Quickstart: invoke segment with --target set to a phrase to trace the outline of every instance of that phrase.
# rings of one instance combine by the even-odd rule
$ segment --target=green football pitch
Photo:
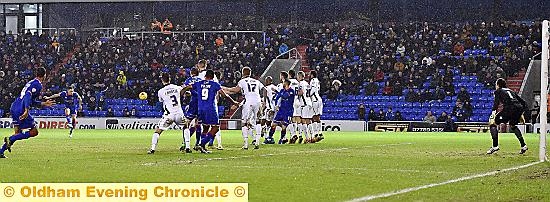
[[[519,145],[513,134],[501,134],[501,151],[493,155],[484,154],[491,144],[490,135],[471,133],[378,133],[356,132],[328,132],[324,141],[315,144],[299,145],[262,145],[260,150],[240,150],[242,139],[240,131],[223,131],[224,152],[215,150],[212,154],[183,154],[178,151],[181,141],[181,131],[167,131],[161,137],[155,155],[145,154],[150,145],[152,131],[132,130],[119,131],[105,130],[76,130],[73,139],[68,139],[66,130],[42,130],[38,137],[17,142],[13,147],[12,153],[6,153],[9,159],[0,159],[0,182],[243,182],[249,184],[249,201],[346,201],[356,199],[372,199],[382,201],[550,201],[550,163],[546,162],[510,170],[505,169],[526,165],[537,161],[538,149],[538,135],[526,134],[525,138],[531,149],[524,155],[518,155]],[[7,136],[12,130],[2,129],[0,135]]]

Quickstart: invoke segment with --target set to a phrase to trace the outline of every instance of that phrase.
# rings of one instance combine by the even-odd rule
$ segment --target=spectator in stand
[[[130,117],[131,115],[129,110],[128,107],[125,107],[123,110],[123,116],[126,117]]]
[[[122,70],[121,72],[120,70],[118,77],[117,75],[117,79],[118,85],[125,86],[126,86],[127,82],[127,78]]]
[[[441,87],[436,87],[435,91],[434,92],[434,96],[435,100],[439,101],[440,102],[445,99],[446,94],[443,89],[439,88]]]
[[[457,101],[456,105],[453,109],[453,114],[456,118],[458,122],[465,122],[466,120],[466,112],[464,108],[463,103],[461,101]]]
[[[421,94],[420,99],[419,101],[422,102],[429,102],[435,99],[434,98],[434,97],[432,93],[431,93],[429,89],[425,89],[423,93]]]
[[[334,80],[332,83],[331,87],[328,93],[328,96],[327,96],[329,99],[336,100],[338,97],[340,93],[340,89],[341,83],[339,80]]]
[[[471,116],[473,113],[473,106],[472,106],[470,101],[465,101],[463,106],[464,108],[464,113],[465,111],[464,115],[465,120],[468,120]]]
[[[403,95],[403,87],[400,81],[396,81],[394,84],[393,89],[393,95],[395,96],[399,96]]]
[[[365,91],[366,95],[377,95],[378,93],[378,84],[373,81],[373,79],[370,79],[366,87]]]
[[[404,121],[404,119],[400,111],[396,111],[395,116],[393,120],[394,121]]]
[[[453,50],[454,55],[461,56],[464,54],[464,49],[465,49],[463,45],[459,42],[457,42],[454,47]]]
[[[459,93],[458,91],[457,99],[463,102],[470,101],[470,94],[466,91],[465,87],[461,87]]]
[[[173,26],[172,22],[167,18],[165,18],[164,22],[163,22],[161,31],[164,32],[168,31],[168,32],[173,30],[174,27]]]
[[[155,17],[151,23],[151,27],[150,25],[151,31],[161,31],[163,30],[162,25]]]
[[[405,55],[406,48],[405,47],[402,42],[397,48],[396,53],[398,54],[402,57],[406,56]]]
[[[394,121],[395,117],[393,113],[392,107],[389,107],[385,115],[387,121]]]
[[[105,116],[110,117],[114,117],[115,116],[112,108],[110,106],[107,110],[107,115]]]
[[[431,111],[428,111],[426,114],[426,115],[423,120],[426,123],[432,124],[436,122],[436,117],[434,116],[433,115]]]
[[[419,92],[415,90],[414,90],[411,88],[410,87],[407,91],[406,97],[406,101],[409,102],[420,102],[421,98],[421,96]]]
[[[368,117],[368,121],[378,121],[378,117],[376,113],[375,114],[375,110],[371,108],[369,111]]]
[[[393,95],[393,87],[391,86],[389,81],[388,80],[385,84],[385,87],[383,89],[383,95],[388,95],[386,96]]]
[[[446,122],[446,121],[448,117],[447,113],[446,112],[442,112],[442,114],[437,118],[437,122]]]
[[[383,81],[384,79],[384,72],[380,69],[382,68],[378,67],[375,74],[375,78],[374,81],[379,82]]]
[[[366,120],[365,119],[365,116],[366,110],[364,105],[362,104],[361,103],[358,107],[358,113],[357,111],[358,117],[358,119],[362,121]]]
[[[378,116],[377,120],[380,121],[385,121],[387,120],[384,112],[383,109],[380,109],[378,115],[376,116]]]
[[[444,132],[456,132],[456,127],[454,121],[450,115],[447,115],[446,122],[445,120]]]
[[[137,111],[135,107],[133,107],[130,113],[130,117],[137,117]]]

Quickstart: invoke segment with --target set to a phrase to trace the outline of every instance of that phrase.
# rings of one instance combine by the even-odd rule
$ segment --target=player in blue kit
[[[193,90],[198,93],[198,118],[199,122],[202,126],[203,130],[200,145],[194,148],[202,153],[211,153],[206,149],[206,145],[210,140],[211,138],[215,138],[215,134],[219,131],[219,122],[217,102],[216,98],[218,93],[229,99],[233,104],[239,104],[225,93],[222,89],[221,85],[217,82],[213,81],[215,75],[213,70],[206,70],[205,80],[198,82],[196,82],[191,85],[184,88],[185,91]]]
[[[277,113],[272,123],[271,128],[269,132],[269,136],[265,139],[264,144],[274,144],[273,136],[275,132],[277,126],[281,127],[281,139],[279,140],[279,144],[284,144],[289,141],[285,138],[286,134],[286,129],[288,125],[293,114],[293,110],[294,110],[293,106],[296,93],[291,87],[291,83],[290,80],[285,80],[283,84],[283,88],[277,94],[275,98],[276,108]]]
[[[197,91],[193,89],[193,90],[188,91],[187,95],[189,102],[184,113],[187,120],[187,128],[184,130],[182,146],[180,147],[180,151],[188,153],[191,153],[190,146],[190,138],[196,130],[196,141],[195,146],[199,145],[200,141],[201,127],[197,122],[198,112],[198,95]],[[189,86],[202,80],[198,76],[199,72],[197,68],[192,68],[190,71],[191,77],[187,78],[184,83],[184,86]]]
[[[63,102],[66,106],[65,110],[65,114],[68,126],[70,128],[69,137],[70,138],[72,138],[73,131],[76,126],[76,122],[77,112],[82,110],[82,99],[80,95],[76,92],[74,92],[74,87],[70,86],[66,91],[63,91],[57,94],[55,94],[49,97],[45,97],[46,100],[55,99],[61,97],[63,101]]]
[[[36,69],[35,72],[36,78],[28,82],[22,90],[20,95],[11,105],[12,122],[15,132],[15,134],[9,137],[4,137],[4,143],[0,151],[0,158],[6,158],[4,152],[7,151],[11,152],[11,147],[16,141],[26,139],[37,136],[39,133],[33,118],[29,113],[31,105],[38,105],[42,107],[49,107],[55,104],[51,99],[44,102],[38,101],[42,87],[42,83],[46,77],[46,69],[41,67]],[[21,131],[28,128],[28,131],[23,132]]]

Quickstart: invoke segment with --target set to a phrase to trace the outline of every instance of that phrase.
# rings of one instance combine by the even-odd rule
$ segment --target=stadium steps
[[[526,74],[526,70],[522,69],[516,76],[510,77],[507,80],[507,84],[509,88],[515,92],[519,92],[520,89],[522,85],[524,78]]]
[[[80,45],[75,45],[75,46],[72,51],[68,52],[67,53],[65,57],[63,58],[62,62],[57,64],[51,72],[51,75],[57,75],[57,74],[62,67],[67,64],[70,59],[72,58],[75,53],[79,52],[80,48]],[[49,78],[53,78],[55,77],[51,77]]]
[[[301,67],[302,71],[306,71],[306,72],[310,70],[310,66],[308,60],[307,53],[306,49],[307,51],[308,46],[306,45],[299,45],[301,46],[297,46],[296,48],[301,56],[302,58],[301,63]]]

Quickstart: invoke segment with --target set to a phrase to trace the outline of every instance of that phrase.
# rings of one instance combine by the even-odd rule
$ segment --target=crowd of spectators
[[[10,103],[23,83],[31,78],[33,68],[43,66],[50,70],[60,63],[65,54],[77,46],[71,58],[59,68],[55,79],[47,83],[46,93],[54,93],[70,85],[74,85],[80,91],[89,110],[106,110],[105,98],[137,98],[138,92],[146,92],[150,95],[154,95],[160,86],[158,77],[161,72],[170,72],[175,82],[182,83],[189,76],[188,71],[201,59],[207,59],[210,68],[219,72],[221,83],[230,86],[235,85],[240,77],[240,69],[245,66],[251,66],[258,77],[280,52],[301,44],[308,46],[307,59],[312,68],[318,71],[324,94],[333,99],[341,94],[354,95],[372,95],[405,96],[408,102],[424,102],[439,101],[456,94],[453,76],[457,71],[464,75],[476,75],[480,82],[491,85],[496,78],[510,76],[527,67],[529,58],[540,51],[540,44],[536,41],[540,36],[540,24],[527,25],[510,22],[494,23],[453,23],[392,23],[349,25],[335,23],[312,27],[299,27],[295,25],[267,27],[265,44],[261,34],[244,34],[220,33],[214,34],[149,34],[137,39],[121,38],[106,39],[94,34],[77,42],[74,32],[52,36],[28,33],[15,36],[0,32],[0,66],[3,72],[0,77],[2,104]],[[472,114],[469,99],[461,90],[458,95],[460,101],[451,115],[457,117],[467,117]],[[402,120],[400,113],[389,110],[363,114],[366,120]],[[192,30],[192,27],[173,26],[167,18],[163,23],[154,20],[150,29],[163,31],[165,26],[173,30]],[[212,27],[216,30],[235,30],[234,25]],[[156,104],[155,96],[149,96],[149,104]],[[341,81],[341,86],[330,85],[336,80]],[[8,105],[0,108],[9,109]]]
[[[425,23],[393,23],[350,25],[337,24],[325,24],[317,29],[311,29],[309,33],[304,35],[309,39],[308,59],[310,63],[318,72],[325,89],[330,89],[330,80],[339,79],[342,83],[342,94],[351,94],[358,95],[362,92],[355,86],[361,86],[366,82],[364,94],[368,95],[379,94],[377,90],[382,89],[382,95],[399,95],[410,92],[421,94],[420,100],[413,94],[411,101],[423,101],[438,100],[447,95],[455,94],[453,83],[453,70],[458,69],[463,75],[477,75],[479,81],[488,85],[492,85],[496,78],[504,78],[515,74],[521,69],[527,67],[530,58],[540,51],[540,24],[527,25],[513,22],[447,23]],[[421,91],[423,82],[430,82],[429,93]],[[414,89],[405,92],[401,89]]]
[[[56,65],[61,61],[68,51],[72,49],[77,42],[75,33],[74,31],[57,33],[53,35],[49,35],[45,32],[41,33],[29,31],[15,35],[10,32],[6,33],[0,30],[0,110],[8,111],[15,97],[19,96],[22,87],[27,82],[34,77],[33,73],[33,69],[39,67],[43,67],[50,71],[54,70]]]

